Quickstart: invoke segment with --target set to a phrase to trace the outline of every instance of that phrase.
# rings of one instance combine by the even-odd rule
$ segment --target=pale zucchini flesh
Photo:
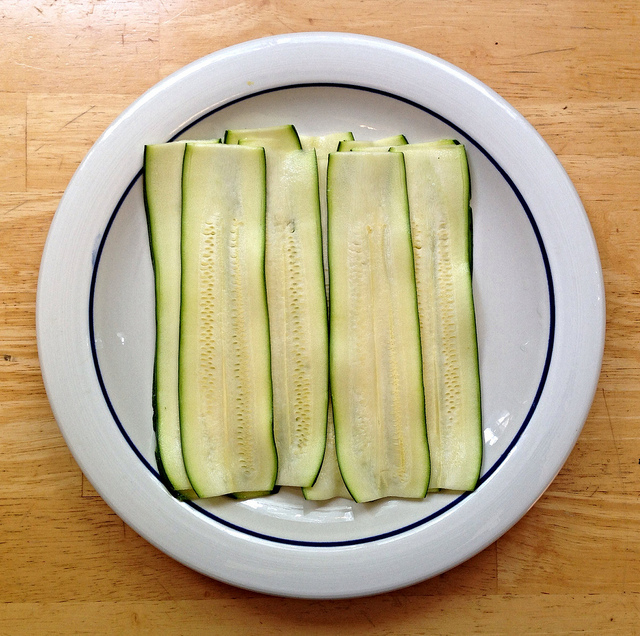
[[[290,152],[279,158],[276,173],[284,186],[277,207],[267,208],[267,293],[272,331],[272,368],[274,372],[274,432],[279,460],[278,485],[309,487],[315,480],[320,468],[325,449],[328,401],[328,328],[323,266],[316,158],[315,151],[300,151]]]
[[[389,148],[394,151],[400,151],[405,150],[412,151],[420,149],[431,149],[444,146],[459,145],[459,142],[453,139],[447,138],[443,138],[435,140],[424,142],[413,143],[409,144],[408,143],[393,145]]]
[[[377,148],[379,150],[387,150],[391,147],[404,145],[408,143],[406,137],[401,134],[391,136],[374,140],[345,140],[339,143],[337,150],[341,152],[373,148]]]
[[[345,484],[340,471],[337,456],[335,440],[335,429],[333,419],[333,412],[331,402],[328,409],[326,443],[325,452],[321,468],[313,485],[302,489],[303,495],[306,500],[313,501],[324,501],[339,497],[347,499],[352,499],[351,495]]]
[[[269,333],[264,272],[265,226],[265,162],[263,149],[238,146],[187,144],[183,173],[182,227],[182,282],[179,366],[179,388],[182,446],[186,470],[195,491],[201,497],[211,497],[223,494],[272,490],[277,472],[277,459],[273,437]]]
[[[329,301],[329,285],[327,229],[327,207],[326,192],[328,157],[331,152],[337,151],[340,142],[354,140],[353,133],[349,132],[340,132],[317,136],[299,136],[303,149],[315,150],[317,158],[322,234],[324,271],[327,302]],[[331,401],[329,401],[328,409],[326,443],[324,458],[318,475],[313,485],[303,488],[303,495],[308,500],[322,501],[338,497],[352,499],[344,483],[339,468],[335,446],[335,434]]]
[[[181,265],[180,247],[181,243],[182,173],[184,153],[187,140],[145,145],[144,162],[144,195],[154,273],[155,293],[156,339],[153,387],[153,413],[156,436],[156,458],[159,472],[164,482],[181,497],[191,498],[196,496],[189,481],[184,465],[180,435],[178,384],[178,356],[180,321]],[[220,139],[210,139],[198,143],[219,143]]]
[[[397,148],[405,157],[422,340],[423,365],[428,436],[431,455],[431,487],[452,490],[472,490],[476,485],[481,468],[482,452],[480,381],[471,270],[471,213],[469,203],[469,172],[464,146],[451,144],[425,144]]]
[[[153,400],[154,424],[156,435],[156,453],[159,472],[171,488],[186,496],[195,496],[184,467],[180,437],[178,389],[178,345],[179,341],[181,277],[180,250],[182,193],[182,170],[185,142],[146,145],[144,157],[144,191],[155,285],[156,344],[154,365]]]
[[[328,209],[330,292],[330,376],[338,462],[345,483],[356,502],[363,502],[390,496],[423,498],[428,490],[430,468],[426,427],[418,314],[403,155],[389,152],[371,153],[335,152],[328,157]]]
[[[225,130],[224,141],[225,144],[238,144],[243,141],[254,142],[258,140],[262,140],[268,145],[272,147],[276,147],[282,150],[288,150],[301,149],[301,145],[299,136],[294,126],[290,125],[277,126],[260,128],[234,129]]]
[[[316,154],[318,169],[318,185],[320,201],[320,210],[322,234],[324,271],[327,302],[329,297],[328,285],[329,281],[327,243],[327,209],[326,197],[327,175],[328,157],[331,152],[336,152],[341,142],[350,141],[354,140],[353,133],[349,132],[339,132],[318,136],[300,136],[301,145],[303,150],[315,150]]]
[[[266,154],[267,180],[266,244],[265,268],[271,339],[271,356],[273,387],[274,436],[278,455],[277,485],[304,487],[311,486],[318,475],[324,454],[326,438],[328,399],[328,329],[322,253],[322,238],[317,164],[315,150],[302,150],[295,128],[286,126],[269,129],[259,129],[227,132],[226,139],[237,139],[239,144],[263,146]]]

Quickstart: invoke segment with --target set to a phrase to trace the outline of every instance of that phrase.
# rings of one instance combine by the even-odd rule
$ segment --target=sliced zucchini
[[[323,460],[320,471],[313,485],[302,489],[303,495],[306,500],[315,501],[319,501],[328,500],[339,497],[347,499],[352,499],[351,495],[348,490],[341,475],[337,457],[335,439],[335,432],[332,407],[330,402],[328,412],[326,446]]]
[[[320,469],[325,449],[329,390],[328,367],[328,324],[324,281],[316,157],[314,151],[294,151],[279,158],[274,169],[275,160],[269,164],[275,179],[269,181],[270,186],[279,179],[282,191],[277,205],[268,206],[267,245],[267,292],[272,330],[272,368],[274,372],[274,431],[279,458],[278,485],[303,487],[312,485]],[[267,201],[273,203],[275,196]]]
[[[303,149],[308,150],[314,149],[318,156],[319,165],[323,162],[328,161],[328,154],[337,150],[340,143],[346,141],[352,141],[354,138],[353,133],[349,131],[344,131],[317,136],[305,135],[298,135]]]
[[[325,282],[327,301],[329,297],[328,286],[329,277],[328,270],[327,235],[327,225],[326,194],[327,174],[328,156],[330,152],[335,152],[341,142],[353,140],[353,134],[350,132],[340,132],[319,136],[300,136],[300,141],[303,149],[308,150],[315,150],[317,159],[318,169],[318,174],[323,250],[323,258]]]
[[[326,194],[328,153],[337,151],[338,146],[341,141],[353,140],[353,134],[349,132],[340,132],[319,136],[299,136],[303,149],[314,149],[317,155],[323,248],[323,257],[326,293],[328,302],[329,296],[328,284],[329,280],[327,242],[327,207]],[[313,485],[309,487],[303,488],[303,495],[308,500],[328,500],[336,497],[351,498],[340,473],[335,448],[335,435],[331,402],[329,401],[328,409],[326,447],[324,456],[320,471]]]
[[[482,459],[482,444],[480,382],[471,271],[471,213],[469,203],[469,170],[464,145],[451,143],[417,144],[394,149],[405,156],[422,340],[423,366],[428,432],[432,469],[431,488],[473,490],[480,474]]]
[[[230,493],[229,496],[231,498],[240,501],[245,501],[251,499],[266,497],[279,492],[279,486],[275,486],[272,490],[266,491],[250,491]]]
[[[328,400],[328,327],[322,256],[322,240],[316,152],[299,150],[300,142],[292,125],[274,129],[260,129],[227,133],[226,138],[236,139],[242,144],[260,145],[265,148],[267,167],[266,274],[271,340],[273,391],[274,433],[278,457],[277,485],[305,487],[312,485],[320,469],[325,450]]]
[[[439,147],[455,145],[456,141],[448,139],[437,140],[437,141],[412,144],[401,144],[393,146],[389,146],[387,150],[400,151],[410,146],[412,150],[422,148],[437,148]],[[354,152],[379,152],[381,148],[377,146],[369,146],[363,145],[350,149]]]
[[[410,225],[403,154],[390,152],[370,153],[335,152],[328,156],[328,211],[330,294],[330,376],[338,461],[344,481],[355,501],[365,502],[389,496],[423,498],[428,490],[430,467],[426,428],[419,326]]]
[[[416,150],[425,149],[429,149],[429,150],[441,147],[448,147],[460,144],[455,139],[443,138],[432,141],[407,144],[399,144],[394,146],[390,146],[389,150],[396,151],[400,151],[407,150],[412,152]]]
[[[226,130],[224,137],[224,144],[238,144],[243,140],[254,143],[259,140],[263,140],[269,145],[274,145],[283,150],[288,150],[301,149],[301,143],[297,132],[294,126],[290,125],[277,126],[260,128],[240,129]]]
[[[151,254],[155,278],[156,340],[153,391],[153,409],[156,438],[156,454],[159,471],[168,487],[187,498],[195,496],[184,467],[180,437],[178,393],[178,356],[181,280],[180,250],[182,190],[182,167],[186,141],[145,145],[143,174],[144,182],[144,197],[149,231]],[[215,143],[220,140],[212,140],[205,143]]]
[[[338,151],[342,152],[366,148],[375,147],[379,149],[379,150],[388,149],[393,146],[400,146],[409,143],[404,135],[400,134],[401,135],[395,135],[371,141],[363,140],[346,140],[339,143]]]
[[[277,459],[273,437],[269,331],[264,272],[266,183],[264,149],[239,146],[187,144],[183,172],[182,229],[181,263],[182,267],[181,321],[179,361],[179,389],[182,447],[186,471],[193,488],[200,497],[211,497],[231,493],[272,490],[277,472]]]

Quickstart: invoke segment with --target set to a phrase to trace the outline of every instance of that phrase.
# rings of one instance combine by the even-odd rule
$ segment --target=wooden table
[[[366,0],[319,1],[157,0],[2,0],[0,10],[0,402],[0,634],[150,633],[461,634],[566,633],[573,632],[629,634],[640,632],[640,285],[640,6],[636,0],[557,0],[553,3],[498,0],[402,1],[382,3]],[[472,560],[434,579],[382,596],[344,601],[308,601],[273,598],[228,586],[187,569],[141,539],[110,510],[82,475],[58,429],[45,394],[38,363],[35,333],[35,302],[38,267],[47,231],[63,190],[86,152],[116,115],[151,85],[190,61],[231,44],[266,35],[307,30],[352,31],[390,38],[436,54],[467,70],[499,92],[535,125],[561,160],[581,195],[599,245],[607,291],[607,335],[603,369],[593,405],[582,434],[566,465],[542,498],[516,526]]]

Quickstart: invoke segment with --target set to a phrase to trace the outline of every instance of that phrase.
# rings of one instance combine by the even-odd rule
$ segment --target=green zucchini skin
[[[424,498],[428,488],[430,471],[429,453],[426,430],[418,313],[403,155],[389,152],[371,153],[336,152],[329,155],[327,196],[328,202],[330,297],[330,376],[338,462],[345,483],[356,503],[388,497]]]
[[[264,268],[265,250],[265,161],[263,149],[239,146],[187,144],[183,172],[181,265],[182,269],[181,318],[179,361],[179,391],[182,447],[185,467],[193,488],[200,497],[213,497],[230,493],[269,491],[273,489],[277,472],[277,459],[273,434],[269,331]]]
[[[431,488],[461,491],[474,490],[480,474],[483,454],[480,377],[471,272],[472,264],[472,224],[469,169],[465,148],[460,143],[418,144],[392,149],[405,156],[421,329],[427,424],[432,465]]]
[[[229,493],[229,497],[238,501],[244,501],[250,499],[266,497],[279,492],[280,488],[279,486],[275,486],[273,490],[267,491],[249,491],[241,492]]]
[[[227,132],[224,139],[242,144],[263,147],[266,155],[267,179],[266,246],[265,266],[271,338],[271,353],[273,388],[274,434],[278,455],[277,485],[303,487],[313,485],[321,466],[326,440],[328,397],[328,329],[322,253],[322,241],[317,160],[314,150],[302,150],[297,132],[292,125],[265,129],[249,129]]]
[[[156,436],[156,456],[159,472],[165,485],[179,496],[191,498],[195,495],[184,467],[180,437],[178,390],[178,356],[181,267],[180,262],[180,237],[182,194],[182,168],[185,145],[184,142],[146,145],[143,166],[144,194],[154,275],[155,295],[156,339],[153,386],[153,413]]]

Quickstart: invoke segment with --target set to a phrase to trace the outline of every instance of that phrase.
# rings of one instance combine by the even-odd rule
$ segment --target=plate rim
[[[325,83],[315,84],[280,86],[238,98],[205,113],[174,135],[169,142],[186,135],[191,128],[212,116],[243,101],[282,91],[294,91],[298,89],[325,88],[370,93],[397,100],[440,120],[468,140],[491,164],[507,184],[518,200],[533,232],[545,272],[549,306],[549,326],[545,359],[531,404],[511,442],[496,461],[483,471],[478,481],[476,490],[495,472],[506,459],[533,417],[541,394],[544,389],[553,352],[555,325],[555,299],[553,278],[545,246],[535,219],[526,201],[503,167],[498,164],[493,157],[466,132],[458,128],[443,116],[421,105],[385,92],[354,85]],[[139,459],[158,480],[162,482],[160,474],[149,462],[128,433],[111,398],[102,373],[95,332],[95,293],[101,260],[101,254],[108,238],[112,225],[130,192],[143,177],[143,167],[134,176],[122,195],[110,217],[96,253],[92,274],[89,301],[89,330],[91,350],[100,387],[113,419],[130,446]],[[389,538],[426,524],[442,514],[472,493],[458,493],[456,498],[437,510],[406,525],[379,533],[351,539],[316,541],[275,536],[240,526],[199,505],[198,501],[184,501],[188,505],[216,522],[260,539],[293,545],[319,548],[352,545]]]

